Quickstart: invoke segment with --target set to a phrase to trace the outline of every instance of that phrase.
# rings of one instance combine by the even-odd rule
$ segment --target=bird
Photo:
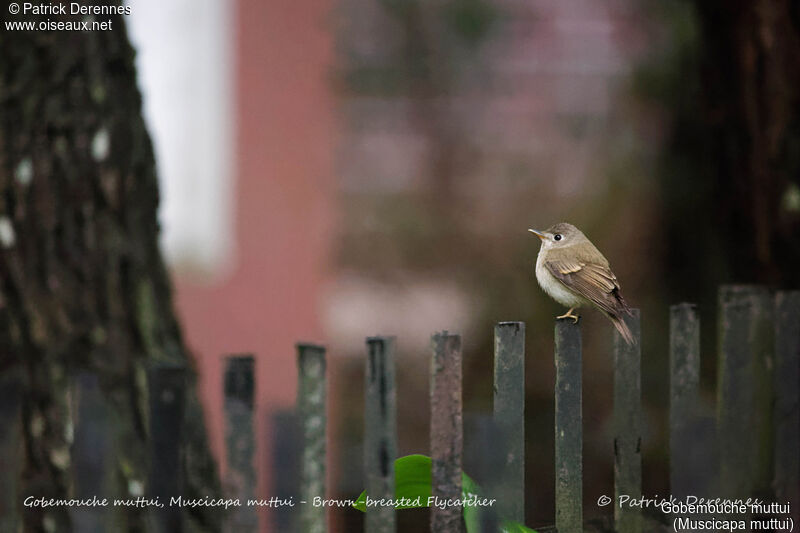
[[[565,314],[555,317],[559,319],[571,318],[576,323],[580,317],[572,312],[583,305],[594,306],[607,317],[629,345],[634,345],[634,338],[622,316],[632,314],[631,310],[620,292],[620,286],[605,257],[579,229],[568,223],[560,222],[543,231],[528,229],[540,239],[541,245],[537,258],[535,270],[536,278],[543,291],[556,301],[569,309]]]

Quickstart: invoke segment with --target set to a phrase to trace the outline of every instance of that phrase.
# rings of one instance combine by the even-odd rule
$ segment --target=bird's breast
[[[540,250],[536,263],[535,272],[537,280],[541,288],[552,298],[562,305],[569,307],[577,307],[582,305],[587,301],[570,290],[560,281],[554,276],[550,272],[544,264],[543,254]]]

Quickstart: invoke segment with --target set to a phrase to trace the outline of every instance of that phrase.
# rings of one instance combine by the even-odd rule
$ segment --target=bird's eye
[[[560,241],[562,239],[562,235],[560,234],[555,234],[553,238],[554,238],[555,241]]]

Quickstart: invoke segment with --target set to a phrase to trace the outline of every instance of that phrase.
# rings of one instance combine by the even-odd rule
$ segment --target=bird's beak
[[[546,237],[547,236],[543,233],[539,231],[532,229],[528,229],[529,232],[531,232],[537,236],[540,240],[544,240]]]

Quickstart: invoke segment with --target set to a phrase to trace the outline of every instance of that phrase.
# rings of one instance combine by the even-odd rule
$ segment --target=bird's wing
[[[596,305],[603,311],[614,316],[631,312],[619,292],[620,288],[616,277],[607,265],[593,263],[577,260],[566,260],[560,259],[546,262],[545,265],[549,272],[565,285],[569,289],[582,296]]]

